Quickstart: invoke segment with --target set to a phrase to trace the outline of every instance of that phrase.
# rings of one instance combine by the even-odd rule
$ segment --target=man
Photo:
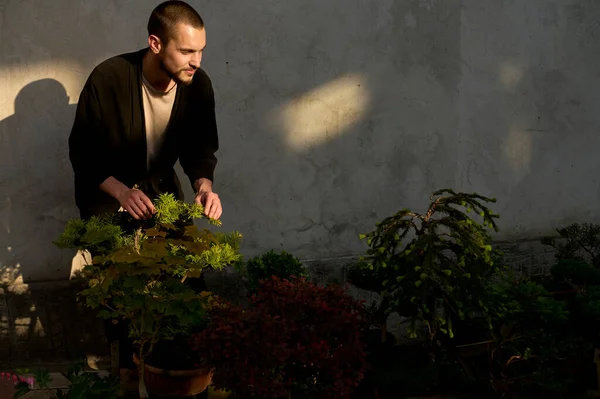
[[[192,7],[181,1],[166,1],[153,10],[148,23],[148,48],[108,59],[94,69],[81,92],[74,123],[69,140],[70,157],[75,177],[75,200],[83,219],[106,212],[114,212],[121,208],[137,219],[149,218],[155,211],[151,199],[164,192],[170,192],[181,198],[181,189],[173,167],[178,158],[196,193],[195,201],[205,206],[205,215],[216,220],[221,216],[222,208],[218,195],[212,191],[213,174],[217,161],[214,155],[218,148],[218,139],[214,108],[214,95],[210,79],[200,67],[203,51],[206,45],[206,34],[201,17]]]
[[[96,67],[89,77],[81,93],[69,142],[70,157],[75,177],[75,199],[82,218],[124,210],[136,219],[148,219],[155,211],[152,201],[159,193],[170,192],[182,198],[180,185],[174,170],[174,163],[179,160],[196,193],[195,202],[204,205],[206,216],[215,219],[220,218],[222,211],[220,199],[212,189],[218,141],[215,113],[214,95],[210,79],[200,67],[203,51],[206,45],[206,34],[202,18],[191,6],[181,1],[166,1],[153,10],[148,23],[148,48],[108,59]],[[121,366],[131,366],[131,346],[126,342],[121,348]],[[116,331],[107,331],[108,335],[123,340],[126,336],[122,326]],[[196,288],[203,286],[202,280]]]

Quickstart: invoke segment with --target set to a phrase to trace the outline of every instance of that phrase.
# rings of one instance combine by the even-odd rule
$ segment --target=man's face
[[[174,32],[167,45],[162,47],[159,53],[162,68],[177,84],[190,85],[192,82],[194,74],[201,64],[202,54],[206,44],[206,34],[205,29],[198,29],[186,24],[181,23],[177,24]]]

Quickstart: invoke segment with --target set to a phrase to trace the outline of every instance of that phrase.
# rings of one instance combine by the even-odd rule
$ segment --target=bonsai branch
[[[154,346],[157,341],[158,334],[160,330],[162,318],[159,318],[157,322],[152,336],[150,342],[150,346],[146,354],[146,356],[148,356],[153,352]]]

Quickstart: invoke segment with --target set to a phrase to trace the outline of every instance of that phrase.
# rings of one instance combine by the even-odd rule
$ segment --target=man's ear
[[[155,35],[150,35],[148,38],[148,44],[150,49],[153,53],[158,54],[160,51],[162,47],[162,43],[160,39]]]

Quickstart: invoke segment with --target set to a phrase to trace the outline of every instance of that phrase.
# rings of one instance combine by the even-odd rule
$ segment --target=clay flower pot
[[[207,389],[212,380],[213,371],[205,369],[179,370],[169,370],[157,368],[145,363],[145,373],[144,377],[148,393],[156,395],[166,395],[189,396],[197,395]],[[139,367],[140,363],[135,353],[133,359],[135,364]]]

